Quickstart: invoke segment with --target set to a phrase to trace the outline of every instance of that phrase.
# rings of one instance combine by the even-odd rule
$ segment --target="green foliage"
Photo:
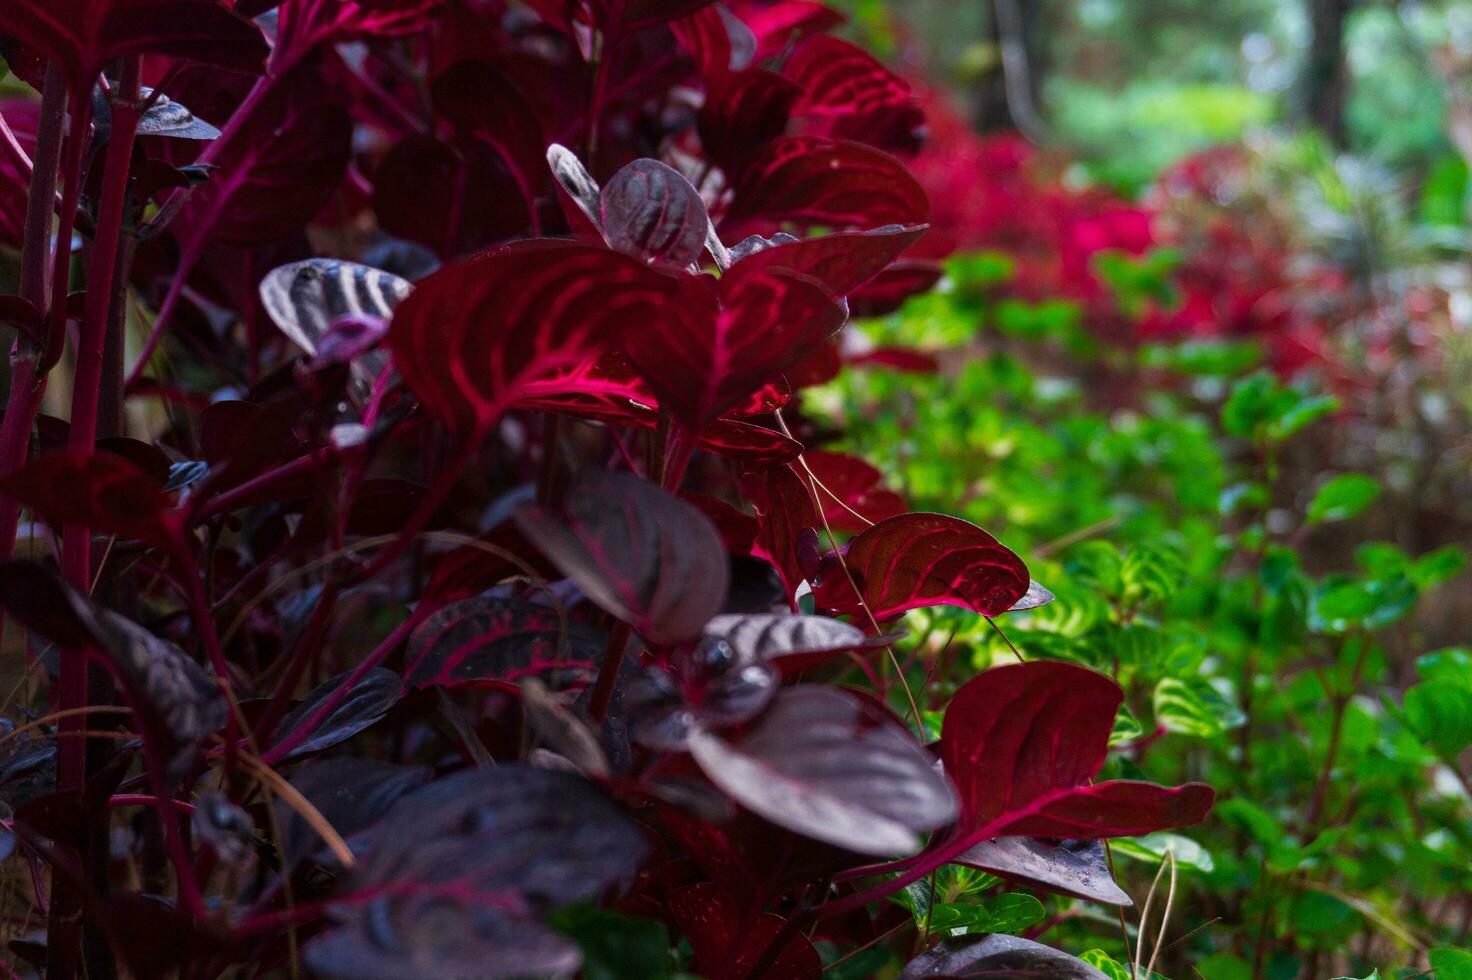
[[[575,941],[583,954],[582,976],[588,980],[657,980],[676,977],[675,964],[671,961],[668,931],[663,924],[655,920],[629,916],[588,905],[575,905],[554,912],[548,920],[552,927]]]
[[[1308,383],[1288,384],[1263,370],[1254,345],[1195,341],[1123,351],[1080,342],[1079,311],[1050,303],[1009,304],[992,298],[1011,266],[993,255],[950,259],[947,289],[862,327],[875,343],[961,349],[942,376],[902,375],[878,368],[853,368],[811,396],[811,406],[842,421],[846,448],[879,465],[914,509],[951,512],[984,526],[1016,548],[1056,601],[997,621],[1011,645],[990,627],[944,608],[913,611],[899,651],[913,689],[949,690],[982,668],[1022,656],[1071,660],[1109,672],[1125,691],[1102,778],[1205,779],[1218,789],[1218,806],[1203,827],[1114,842],[1114,872],[1139,907],[1169,849],[1179,876],[1169,936],[1179,940],[1158,961],[1165,975],[1223,980],[1309,975],[1412,976],[1428,962],[1414,949],[1458,944],[1457,916],[1438,914],[1472,891],[1472,840],[1460,753],[1472,746],[1472,649],[1418,647],[1424,611],[1466,586],[1466,554],[1458,546],[1412,554],[1391,543],[1353,538],[1383,491],[1375,474],[1302,472],[1305,447],[1331,434],[1338,401]],[[918,921],[931,914],[933,928],[996,928],[994,898],[1022,894],[978,873],[949,867],[903,899]],[[1037,893],[1050,916],[1049,943],[1089,953],[1106,975],[1129,967],[1115,916],[1083,902]],[[1118,295],[1148,294],[1150,262],[1108,265],[1105,278]],[[1368,933],[1377,937],[1370,960],[1356,955]],[[924,723],[938,729],[941,713],[922,703]]]

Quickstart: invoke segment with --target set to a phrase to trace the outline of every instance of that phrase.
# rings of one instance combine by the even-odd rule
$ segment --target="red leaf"
[[[715,526],[728,552],[737,555],[749,555],[759,530],[759,526],[756,520],[722,499],[698,493],[683,493],[680,498],[700,510]]]
[[[502,157],[523,200],[526,214],[535,214],[539,195],[545,183],[545,138],[542,124],[525,96],[494,62],[482,59],[458,62],[434,79],[431,90],[435,110],[446,118],[463,138],[480,142],[492,148]]]
[[[928,196],[900,161],[884,152],[859,143],[808,137],[783,137],[767,143],[750,158],[735,177],[735,197],[722,225],[786,221],[798,224],[846,227],[871,227],[888,224],[918,224],[930,214]]]
[[[231,126],[226,136],[232,152],[219,154],[220,167],[204,185],[195,189],[171,227],[182,251],[209,244],[258,245],[276,241],[303,227],[334,195],[347,168],[353,126],[347,112],[312,71],[304,69],[276,83],[264,101],[238,126]]]
[[[742,18],[758,39],[757,57],[763,59],[781,55],[795,40],[808,35],[821,33],[843,24],[847,18],[844,13],[816,0],[780,0],[770,4],[744,4],[740,10]]]
[[[924,233],[926,225],[912,226],[888,226],[862,231],[833,233],[763,247],[739,259],[737,265],[743,272],[784,268],[803,273],[817,279],[836,295],[845,296],[880,274],[902,252]]]
[[[517,525],[539,550],[593,602],[657,644],[674,643],[694,638],[724,602],[729,580],[728,561],[718,533],[704,514],[645,480],[629,474],[584,469],[575,479],[561,507],[554,509],[529,504],[515,513]]]
[[[643,260],[683,268],[696,263],[703,252],[710,223],[704,204],[696,190],[684,176],[660,161],[646,158],[632,161],[617,171],[600,193],[600,214],[603,231],[609,246]]]
[[[804,481],[788,466],[771,466],[764,469],[748,472],[741,480],[743,494],[753,505],[760,523],[759,541],[762,549],[777,568],[782,578],[788,599],[795,609],[795,593],[806,577],[798,557],[798,540],[804,529],[813,529],[818,522],[812,498]]]
[[[929,291],[943,275],[943,267],[937,262],[918,260],[901,260],[893,263],[860,288],[849,295],[851,310],[855,317],[877,317],[895,311],[907,298]]]
[[[803,93],[797,84],[771,71],[754,68],[728,74],[709,84],[704,102],[697,116],[697,128],[706,156],[728,172],[734,172],[753,149],[783,134],[794,106]]]
[[[743,68],[750,63],[755,55],[757,42],[750,29],[723,5],[711,5],[672,21],[669,25],[680,44],[693,58],[702,77],[708,79],[718,78],[731,71]]]
[[[668,909],[673,925],[690,940],[695,959],[694,965],[700,976],[716,980],[732,980],[745,976],[758,965],[763,953],[783,929],[784,920],[775,914],[763,913],[751,924],[745,924],[739,903],[710,882],[681,887],[671,895]],[[798,931],[761,975],[769,980],[818,980],[822,973],[822,959],[805,935]]]
[[[40,455],[21,469],[0,480],[0,491],[56,524],[77,524],[95,531],[166,547],[174,540],[176,525],[168,493],[131,463],[109,453],[60,452]]]
[[[668,300],[679,281],[616,251],[564,241],[535,240],[521,242],[447,265],[423,281],[397,308],[388,334],[396,365],[409,386],[431,412],[460,429],[485,428],[527,391],[529,385],[593,360],[632,325],[667,316]]]
[[[421,243],[448,259],[520,235],[529,222],[528,186],[496,147],[469,139],[452,144],[424,134],[408,134],[386,154],[373,173],[373,208],[386,232]]]
[[[862,532],[873,524],[906,512],[905,502],[899,495],[880,486],[881,472],[866,461],[848,454],[813,450],[804,454],[804,462],[819,482],[817,496],[823,507],[826,520],[835,529],[851,532]]]
[[[783,74],[805,90],[796,110],[800,114],[828,117],[858,117],[858,121],[871,114],[908,106],[912,99],[910,87],[903,79],[875,59],[871,54],[851,43],[832,36],[808,36],[793,51],[783,68]]]
[[[698,279],[684,279],[679,308],[664,310],[641,325],[624,349],[627,357],[654,390],[662,406],[673,413],[690,431],[699,432],[705,425],[736,406],[841,329],[847,310],[815,279],[784,271],[746,273],[735,268],[721,279],[717,296]]]
[[[936,374],[941,368],[936,356],[925,352],[911,349],[892,347],[884,347],[848,358],[847,363],[856,366],[875,366],[901,372],[924,374]]]
[[[912,513],[889,518],[860,533],[848,544],[844,561],[870,613],[876,621],[891,618],[909,609],[935,605],[954,605],[991,617],[1006,611],[1028,590],[1029,574],[1021,559],[986,532],[964,520],[940,514]],[[836,555],[826,556],[815,590],[818,607],[851,614],[860,608]]]
[[[963,832],[984,838],[1019,835],[1056,838],[1092,838],[1136,835],[1200,822],[1209,810],[1214,796],[1209,786],[1193,783],[1174,788],[1133,781],[1115,781],[1086,785],[1105,761],[1109,734],[1124,693],[1113,680],[1093,670],[1058,661],[1035,661],[994,668],[971,680],[957,692],[946,712],[940,750],[947,771],[961,794]]]
[[[9,34],[59,63],[74,90],[89,92],[93,78],[109,60],[126,55],[144,53],[167,54],[255,74],[262,73],[268,47],[258,28],[216,0],[7,0],[0,10],[0,34]]]

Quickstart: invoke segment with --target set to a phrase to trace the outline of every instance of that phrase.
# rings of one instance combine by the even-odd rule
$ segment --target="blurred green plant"
[[[1472,650],[1462,647],[1414,655],[1415,684],[1396,690],[1397,660],[1423,643],[1417,611],[1466,586],[1465,554],[1454,546],[1415,556],[1363,534],[1383,497],[1375,475],[1324,473],[1303,487],[1288,463],[1300,443],[1347,411],[1335,397],[1258,369],[1262,354],[1251,343],[1196,341],[1126,350],[1090,344],[1076,306],[995,298],[1012,267],[994,255],[950,259],[942,289],[862,328],[873,343],[931,349],[945,367],[931,377],[855,367],[811,396],[812,408],[843,422],[843,447],[877,463],[916,509],[955,513],[1005,536],[1028,559],[1033,576],[1057,594],[1054,602],[990,625],[941,607],[911,612],[901,653],[912,689],[932,692],[921,722],[936,729],[945,695],[975,671],[1016,656],[1073,660],[1112,673],[1127,693],[1103,776],[1208,780],[1220,800],[1211,822],[1184,835],[1162,834],[1115,843],[1114,873],[1141,906],[1168,854],[1176,877],[1170,923],[1140,930],[1135,912],[1117,920],[1095,904],[1043,895],[1036,909],[985,876],[949,867],[903,901],[929,930],[1014,931],[1076,949],[1108,976],[1127,977],[1141,944],[1162,976],[1233,980],[1261,977],[1413,976],[1434,963],[1438,977],[1459,977],[1472,927],[1472,784],[1464,754],[1472,743]],[[1357,541],[1350,567],[1326,567],[1314,544],[1322,533]],[[1122,296],[1150,287],[1149,262],[1116,268],[1107,279]],[[1156,911],[1168,885],[1157,880]]]

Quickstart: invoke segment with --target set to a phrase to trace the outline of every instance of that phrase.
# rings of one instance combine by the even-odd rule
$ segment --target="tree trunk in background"
[[[1337,148],[1346,145],[1345,104],[1348,86],[1348,73],[1344,50],[1345,24],[1351,0],[1307,0],[1313,35],[1307,56],[1302,83],[1305,113],[1309,121],[1323,132]]]
[[[1042,123],[1037,110],[1048,59],[1043,11],[1044,0],[991,0],[986,18],[987,30],[986,40],[995,46],[998,55],[995,66],[982,77],[977,87],[975,126],[981,133],[1015,129],[1035,141],[1041,138]]]

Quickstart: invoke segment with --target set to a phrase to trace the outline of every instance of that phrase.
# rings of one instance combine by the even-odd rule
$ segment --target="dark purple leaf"
[[[510,765],[466,770],[434,782],[403,797],[373,829],[361,859],[347,882],[348,892],[396,886],[426,891],[457,885],[481,894],[515,896],[540,910],[595,897],[614,884],[630,881],[649,851],[643,833],[616,804],[585,779],[564,772]]]
[[[536,213],[537,201],[545,185],[544,150],[547,144],[542,125],[532,105],[513,82],[490,60],[472,59],[456,63],[436,77],[430,89],[435,109],[448,120],[462,139],[475,141],[493,148],[503,159],[529,216]]]
[[[382,668],[374,668],[366,673],[349,691],[346,697],[284,757],[290,759],[322,750],[347,740],[380,720],[397,702],[404,689],[398,674]],[[278,743],[291,736],[299,726],[309,721],[321,706],[327,702],[352,672],[345,672],[319,684],[282,719],[277,727]]]
[[[600,193],[600,215],[603,232],[610,246],[645,261],[682,268],[695,264],[704,250],[710,221],[700,196],[683,175],[658,160],[640,159],[631,162],[615,173]]]
[[[721,636],[707,635],[695,643],[674,652],[668,672],[652,667],[629,683],[623,697],[633,741],[667,751],[684,751],[697,725],[713,731],[749,721],[768,705],[777,691],[778,671],[748,650],[738,651]]]
[[[523,715],[527,728],[548,748],[578,772],[591,778],[602,779],[610,774],[609,759],[589,721],[561,702],[537,678],[525,678],[520,684]]]
[[[218,860],[231,867],[244,868],[254,860],[257,844],[255,823],[247,812],[220,793],[211,792],[202,795],[196,801],[191,825],[195,839],[212,851]]]
[[[329,757],[308,762],[293,773],[290,783],[342,837],[351,840],[377,823],[401,797],[427,783],[432,775],[428,768],[401,766],[377,760],[348,757]],[[278,800],[274,805],[281,836],[281,848],[288,867],[311,856],[319,864],[330,859],[330,852],[309,824],[286,802]]]
[[[225,723],[227,709],[218,687],[203,668],[177,647],[157,637],[138,624],[104,608],[36,564],[14,561],[0,564],[0,599],[11,615],[31,629],[63,646],[94,648],[105,657],[125,689],[148,738],[163,763],[165,779],[175,782],[190,771],[206,739]]]
[[[604,652],[607,640],[585,623],[562,620],[552,608],[517,599],[474,597],[449,605],[431,615],[411,635],[405,658],[407,683],[415,687],[494,683],[511,689],[525,676],[541,675],[559,684],[590,681]]]
[[[736,801],[778,826],[852,851],[883,856],[910,853],[918,847],[918,833],[945,825],[957,816],[955,794],[923,748],[891,718],[879,716],[854,696],[832,688],[801,686],[780,691],[771,707],[749,730],[730,740],[705,730],[695,732],[689,750],[709,778]]]
[[[889,518],[861,532],[847,545],[841,567],[837,555],[824,556],[819,582],[813,583],[818,608],[856,615],[862,610],[852,587],[857,586],[870,615],[876,620],[890,619],[909,609],[935,605],[955,605],[990,617],[1009,610],[1027,591],[1030,579],[1024,562],[985,531],[963,520],[940,514],[912,513]]]
[[[1105,761],[1108,739],[1123,692],[1112,679],[1094,670],[1058,661],[1033,661],[994,668],[971,680],[958,691],[946,711],[940,751],[947,771],[961,794],[963,830],[982,839],[1017,835],[1066,839],[1133,836],[1201,821],[1214,801],[1211,787],[1195,782],[1171,789],[1149,783],[1119,780],[1089,784]]]
[[[411,895],[396,899],[375,901],[368,912],[355,917],[305,946],[303,958],[313,975],[338,980],[442,980],[447,977],[473,977],[485,980],[522,980],[529,977],[573,977],[581,963],[581,954],[574,943],[536,923],[492,907],[469,904],[453,896]]]
[[[561,507],[551,509],[534,505],[523,507],[514,515],[525,536],[599,607],[628,623],[654,643],[674,643],[693,638],[721,606],[727,590],[728,574],[724,548],[712,524],[702,513],[649,482],[628,474],[584,470],[576,477]]]
[[[921,980],[932,978],[989,978],[993,980],[1109,980],[1103,972],[1072,956],[1047,946],[1017,937],[997,934],[988,936],[973,944],[957,947],[945,942],[911,961],[901,973],[901,980]]]
[[[705,637],[718,637],[728,643],[739,660],[752,659],[770,663],[786,677],[824,663],[846,652],[882,648],[899,638],[896,634],[872,637],[852,625],[822,616],[762,614],[734,615],[724,614],[712,619],[704,629]]]
[[[1103,845],[1093,840],[1064,840],[1052,843],[1029,837],[1004,837],[977,844],[955,859],[954,863],[983,870],[1023,885],[1112,905],[1127,906],[1134,904],[1130,898],[1116,883],[1111,875]]]

